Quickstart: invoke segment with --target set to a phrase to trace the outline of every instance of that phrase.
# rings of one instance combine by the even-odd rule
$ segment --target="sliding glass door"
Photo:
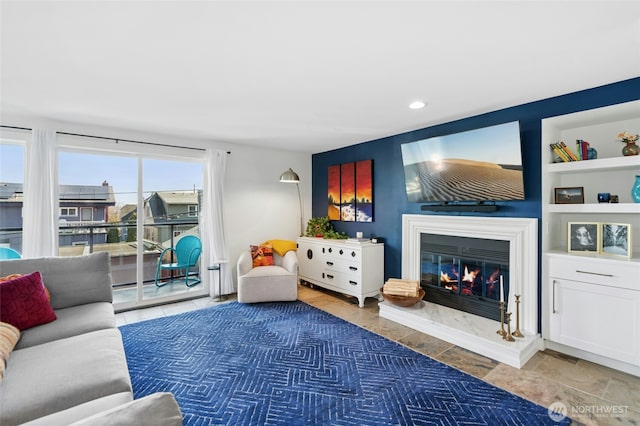
[[[202,275],[199,258],[189,269],[157,270],[159,265],[179,262],[172,253],[180,239],[188,235],[199,239],[199,216],[202,192],[203,160],[192,154],[180,157],[181,150],[174,150],[171,155],[155,155],[152,151],[124,152],[120,150],[90,150],[68,146],[60,149],[58,154],[59,186],[59,256],[69,256],[104,251],[109,252],[111,259],[115,308],[119,310],[172,301],[208,294],[208,281],[204,279],[192,285]],[[185,273],[190,275],[189,287],[185,283]]]

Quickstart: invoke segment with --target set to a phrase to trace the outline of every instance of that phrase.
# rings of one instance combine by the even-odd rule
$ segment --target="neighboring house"
[[[107,228],[91,228],[96,225],[105,224],[108,218],[108,208],[116,204],[113,189],[106,181],[100,185],[59,185],[59,246],[102,244],[106,243]],[[0,238],[0,244],[7,244],[20,252],[22,248],[22,231],[23,185],[18,183],[1,183],[0,188],[0,227],[3,231]]]
[[[14,183],[0,183],[0,245],[12,248],[22,253],[22,216],[23,194],[22,184]]]
[[[86,226],[108,223],[108,208],[116,204],[112,187],[105,181],[100,186],[80,185],[60,185],[59,189],[60,211],[60,239],[59,243],[60,247],[72,245],[79,245],[102,244],[106,243],[107,228],[87,228]]]
[[[144,207],[144,238],[148,240],[157,241],[167,241],[193,228],[198,225],[198,221],[200,201],[202,195],[202,191],[162,191],[155,192],[145,200]]]

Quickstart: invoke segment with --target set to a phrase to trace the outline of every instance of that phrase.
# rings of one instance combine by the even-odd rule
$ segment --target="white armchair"
[[[250,303],[284,301],[293,301],[297,299],[297,288],[298,280],[297,276],[298,266],[296,251],[290,250],[283,257],[273,252],[274,265],[253,267],[251,253],[247,251],[242,253],[237,263],[238,287],[237,300],[241,303]]]

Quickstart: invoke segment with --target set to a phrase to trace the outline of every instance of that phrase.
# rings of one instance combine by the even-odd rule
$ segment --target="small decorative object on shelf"
[[[515,340],[513,336],[512,338],[510,323],[510,318],[512,314],[511,312],[507,312],[506,315],[507,326],[507,330],[506,335],[503,336],[503,339],[510,342],[514,342]]]
[[[640,147],[636,143],[639,138],[639,134],[633,135],[625,131],[625,132],[618,133],[616,137],[618,141],[625,143],[625,145],[622,150],[622,154],[625,156],[632,156],[640,154]]]
[[[554,198],[555,204],[584,204],[584,187],[562,187],[560,188],[554,188]]]
[[[640,175],[636,175],[635,177],[635,181],[633,185],[631,190],[631,194],[632,198],[635,203],[640,203]]]
[[[590,160],[597,159],[598,155],[598,153],[596,149],[592,147],[589,147],[587,150],[587,154],[588,158],[586,159]]]
[[[500,319],[501,317],[500,324],[500,329],[496,331],[496,333],[503,337],[506,336],[506,332],[504,327],[505,309],[505,303],[504,301],[500,301]]]
[[[612,194],[610,198],[610,203],[616,204],[614,203],[619,203],[619,196],[617,195]]]
[[[519,325],[520,325],[519,310],[520,310],[519,306],[521,302],[520,299],[521,295],[515,295],[516,313],[516,329],[512,334],[513,336],[521,338],[524,337],[524,336],[520,330]]]
[[[602,237],[599,252],[600,254],[605,255],[616,256],[624,258],[630,258],[632,254],[631,237],[631,224],[625,223],[602,223]]]

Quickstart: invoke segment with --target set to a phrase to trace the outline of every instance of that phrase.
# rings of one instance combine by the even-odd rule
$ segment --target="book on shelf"
[[[560,147],[553,143],[551,143],[550,146],[551,148],[555,153],[563,162],[567,162],[571,161],[571,160],[565,152]]]
[[[572,161],[579,161],[579,159],[571,150],[565,143],[564,141],[560,141],[559,143],[561,147],[567,154]]]
[[[577,148],[578,146],[580,147],[579,151],[578,151],[582,160],[588,160],[588,150],[590,146],[590,144],[586,141],[579,139],[576,140],[576,144]]]

